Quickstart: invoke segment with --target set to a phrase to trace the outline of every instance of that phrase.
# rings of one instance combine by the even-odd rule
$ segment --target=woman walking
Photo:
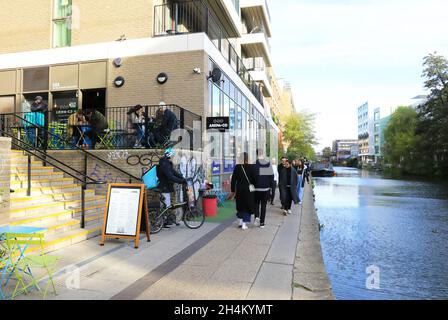
[[[239,225],[243,230],[247,230],[248,228],[247,224],[251,222],[251,215],[254,214],[254,209],[255,205],[254,202],[255,190],[253,189],[256,182],[256,175],[253,166],[248,163],[248,154],[243,152],[242,159],[242,163],[236,166],[233,172],[231,182],[231,188],[232,196],[235,196],[236,202],[237,216],[239,220]]]
[[[291,214],[292,201],[296,204],[299,202],[297,188],[298,183],[298,178],[296,170],[291,166],[291,162],[287,159],[285,162],[284,168],[279,174],[279,187],[281,191],[281,195],[284,215]]]
[[[293,166],[294,168],[297,172],[298,180],[297,187],[297,191],[299,202],[299,206],[302,202],[303,197],[304,177],[304,166],[302,161],[300,160],[294,160],[293,162]]]

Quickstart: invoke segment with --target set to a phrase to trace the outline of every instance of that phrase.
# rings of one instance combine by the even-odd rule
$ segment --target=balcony
[[[244,64],[249,72],[254,81],[258,82],[262,84],[263,94],[266,97],[273,97],[273,91],[270,80],[270,76],[266,65],[262,57],[258,57],[256,58],[247,58],[243,60]]]
[[[235,49],[235,44],[209,8],[200,0],[168,4],[160,5],[154,7],[154,37],[165,36],[172,36],[189,33],[205,33],[213,44],[221,53],[225,59],[246,85],[262,106],[264,102],[260,86],[252,77]]]
[[[242,17],[242,31],[243,35],[240,41],[243,50],[246,56],[254,58],[259,57],[263,57],[266,65],[270,67],[272,66],[271,61],[271,47],[268,38],[269,34],[263,21],[254,19],[253,19],[245,14]]]
[[[270,37],[272,36],[271,29],[271,18],[268,5],[266,0],[241,0],[241,11],[244,16],[250,17],[254,20],[258,21],[262,21],[265,27],[267,36]]]
[[[240,16],[241,12],[240,5],[240,0],[203,0],[202,2],[206,5],[223,27],[225,32],[231,37],[237,38],[241,37],[241,20]]]

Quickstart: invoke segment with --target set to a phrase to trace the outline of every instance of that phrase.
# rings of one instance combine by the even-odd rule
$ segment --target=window
[[[221,114],[221,109],[220,111],[221,103],[221,97],[222,93],[220,89],[220,88],[215,85],[213,85],[212,96],[212,109],[211,111],[212,117],[219,117]]]
[[[53,47],[65,47],[71,45],[71,30],[72,0],[54,0],[53,25]]]

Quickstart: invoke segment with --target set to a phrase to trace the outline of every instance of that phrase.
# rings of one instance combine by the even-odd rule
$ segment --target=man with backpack
[[[163,196],[166,207],[169,207],[171,204],[171,195],[174,191],[174,183],[181,184],[186,184],[187,180],[178,172],[174,168],[172,160],[175,154],[173,149],[169,148],[164,152],[164,157],[160,159],[159,164],[157,167],[157,176],[159,180],[159,188]],[[166,223],[165,226],[166,227],[170,225],[170,223]]]

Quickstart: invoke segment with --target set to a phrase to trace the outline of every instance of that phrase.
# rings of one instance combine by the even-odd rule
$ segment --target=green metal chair
[[[16,281],[15,287],[11,296],[11,300],[15,298],[19,295],[29,293],[31,288],[35,288],[43,294],[43,298],[45,299],[51,284],[54,294],[56,294],[56,289],[53,278],[53,274],[57,263],[60,259],[59,257],[47,255],[45,251],[44,233],[35,233],[30,236],[29,234],[16,234],[12,233],[5,235],[5,247],[8,252],[8,262],[7,271],[10,274],[6,280],[6,285],[12,279]],[[35,248],[36,254],[27,254],[26,251],[33,247]],[[41,276],[37,277],[34,275],[40,268],[43,272]],[[47,280],[43,291],[39,283]]]

